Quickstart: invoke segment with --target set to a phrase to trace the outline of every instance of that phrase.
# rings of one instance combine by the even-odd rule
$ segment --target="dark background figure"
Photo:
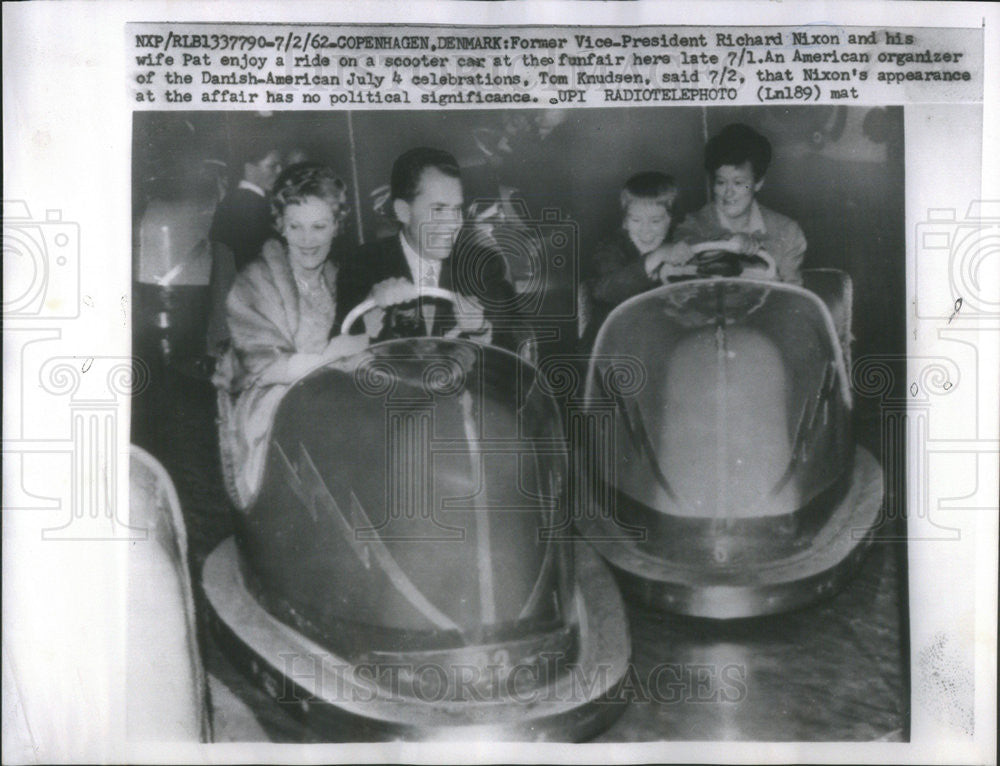
[[[583,250],[579,244],[599,235],[589,220],[578,215],[575,198],[581,181],[573,154],[581,112],[565,109],[546,109],[531,112],[524,124],[515,123],[506,135],[509,148],[498,171],[502,183],[512,188],[514,199],[521,203],[530,223],[536,227],[539,239],[537,268],[545,276],[542,299],[534,313],[540,324],[539,356],[575,354],[580,330],[579,314],[581,310],[578,288],[583,271]],[[572,226],[577,248],[567,256],[559,244],[568,226]]]
[[[524,129],[514,133],[509,140],[510,151],[500,169],[501,180],[516,190],[516,195],[524,200],[529,213],[535,220],[540,219],[545,211],[558,210],[562,217],[573,217],[573,200],[574,184],[572,162],[573,127],[576,120],[571,110],[549,109],[534,113]]]
[[[283,167],[287,168],[297,164],[309,161],[311,159],[307,150],[299,146],[293,146],[286,151],[284,156]]]
[[[273,234],[273,226],[269,194],[282,168],[282,157],[277,147],[269,143],[248,145],[237,165],[241,170],[241,177],[234,188],[219,204],[212,223],[210,237],[213,241],[227,246],[233,254],[238,272],[259,254],[261,246]]]
[[[207,337],[208,354],[216,355],[223,350],[229,338],[225,322],[225,301],[236,275],[258,256],[264,243],[275,233],[269,194],[282,169],[282,155],[274,143],[266,140],[258,141],[255,136],[249,136],[245,142],[236,166],[240,168],[241,176],[235,187],[218,205],[212,223],[209,235],[212,245],[211,304]]]

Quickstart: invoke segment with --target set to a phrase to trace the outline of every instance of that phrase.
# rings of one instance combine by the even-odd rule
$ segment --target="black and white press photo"
[[[481,731],[518,739],[639,741],[677,738],[840,741],[907,740],[906,547],[886,489],[899,480],[879,400],[868,379],[875,357],[902,383],[904,352],[903,108],[819,106],[431,112],[138,112],[134,115],[135,349],[150,369],[151,386],[133,401],[133,441],[173,477],[184,525],[202,665],[231,734],[287,742],[452,737]],[[815,707],[821,693],[837,703]]]
[[[817,12],[807,4],[636,3],[500,3],[160,5],[5,5],[4,396],[4,749],[9,762],[795,762],[995,763],[998,282],[995,76],[997,15],[984,5],[861,2]]]

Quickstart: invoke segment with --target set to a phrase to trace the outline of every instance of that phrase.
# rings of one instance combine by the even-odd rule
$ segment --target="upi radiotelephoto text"
[[[980,100],[983,62],[979,30],[810,26],[801,28],[644,27],[640,28],[519,28],[517,33],[493,28],[247,25],[143,23],[127,25],[131,97],[137,109],[309,108],[439,108],[620,106],[675,102],[692,104],[845,103],[897,103],[941,100]]]

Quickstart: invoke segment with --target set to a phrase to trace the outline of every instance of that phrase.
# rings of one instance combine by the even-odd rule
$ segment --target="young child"
[[[626,183],[621,193],[622,226],[615,236],[602,242],[593,253],[588,288],[594,304],[592,325],[598,326],[609,311],[624,300],[661,284],[675,268],[683,266],[692,256],[690,247],[684,243],[673,245],[667,241],[671,228],[678,189],[671,175],[653,171],[634,175]]]

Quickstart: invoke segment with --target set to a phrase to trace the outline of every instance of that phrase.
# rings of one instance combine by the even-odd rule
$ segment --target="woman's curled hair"
[[[288,167],[281,173],[274,186],[271,207],[276,227],[280,229],[280,222],[286,208],[292,205],[301,204],[310,198],[321,199],[330,205],[335,220],[339,223],[347,216],[349,209],[347,202],[347,185],[328,165],[316,162],[303,162]]]

